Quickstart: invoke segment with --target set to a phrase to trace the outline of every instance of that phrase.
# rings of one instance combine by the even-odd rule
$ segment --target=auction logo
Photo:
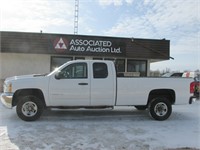
[[[53,45],[56,51],[60,53],[64,53],[67,49],[68,43],[69,43],[67,39],[61,37],[57,37],[54,41]]]

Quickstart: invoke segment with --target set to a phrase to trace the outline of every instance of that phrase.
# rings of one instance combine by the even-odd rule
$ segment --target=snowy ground
[[[170,118],[165,121],[155,121],[151,119],[146,111],[139,111],[133,108],[125,107],[112,110],[109,109],[105,110],[64,110],[45,111],[41,118],[37,121],[33,122],[25,122],[19,119],[16,114],[15,108],[11,110],[3,107],[0,102],[0,149],[3,150],[9,149],[10,150],[35,150],[33,149],[41,150],[45,149],[46,150],[101,150],[155,150],[182,148],[187,148],[200,149],[200,101],[199,101],[191,105],[179,106],[173,106],[173,112]]]

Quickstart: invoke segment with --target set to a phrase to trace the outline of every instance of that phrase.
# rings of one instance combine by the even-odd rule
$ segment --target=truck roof
[[[70,60],[72,61],[67,61],[70,62],[114,62],[111,60]]]

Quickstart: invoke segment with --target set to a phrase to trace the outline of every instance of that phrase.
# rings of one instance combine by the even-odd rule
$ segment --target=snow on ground
[[[191,105],[187,105],[173,106],[173,112],[170,118],[165,121],[156,121],[150,118],[147,111],[139,111],[131,107],[127,107],[117,108],[113,110],[109,109],[103,110],[53,110],[54,111],[47,110],[38,121],[32,122],[26,122],[19,119],[16,114],[15,108],[10,110],[5,108],[0,103],[0,149],[3,150],[9,149],[14,150],[34,150],[32,149],[41,150],[59,150],[63,149],[70,150],[156,150],[180,148],[187,148],[200,149],[200,101],[198,101]]]

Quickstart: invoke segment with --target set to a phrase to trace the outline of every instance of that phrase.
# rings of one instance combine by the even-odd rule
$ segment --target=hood
[[[8,81],[22,79],[33,78],[37,77],[46,76],[46,74],[30,74],[32,75],[27,75],[15,76],[7,78],[6,79],[5,81]]]

